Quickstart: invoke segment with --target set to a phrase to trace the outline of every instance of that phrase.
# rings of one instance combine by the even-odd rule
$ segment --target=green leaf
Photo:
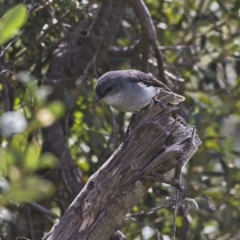
[[[40,169],[49,168],[53,167],[57,165],[58,161],[54,155],[50,153],[45,153],[40,156],[39,157],[41,148],[37,145],[36,144],[32,144],[28,146],[27,151],[25,151],[24,162],[24,166],[25,170],[30,171]]]
[[[176,226],[180,228],[181,226],[182,228],[182,222],[183,224],[182,217],[181,216],[177,216],[176,219]]]
[[[210,96],[210,95],[203,92],[187,92],[186,90],[186,94],[188,94],[197,104],[203,108],[209,108],[209,107],[213,108],[218,106],[221,105],[221,100],[215,96]]]
[[[32,144],[28,147],[28,148],[25,154],[24,161],[24,165],[25,169],[30,170],[36,170],[38,166],[39,162],[38,156],[39,156],[40,151],[40,147],[38,145]]]
[[[39,177],[34,175],[32,175],[24,179],[24,181],[16,181],[12,182],[11,187],[11,191],[3,195],[3,198],[6,202],[12,200],[10,201],[15,201],[19,203],[24,202],[28,200],[42,199],[50,196],[54,193],[55,189],[53,184],[49,181],[44,179],[39,179]]]
[[[210,42],[215,45],[220,45],[220,34],[216,33],[211,34],[208,38],[209,42]]]
[[[1,35],[0,41],[0,45],[1,45],[10,39],[19,32],[19,30],[23,25],[26,19],[27,15],[27,7],[25,4],[21,4],[9,10],[3,17],[0,21],[0,37]]]
[[[64,113],[65,111],[65,107],[64,103],[58,100],[56,100],[52,102],[48,105],[48,108],[53,114],[56,118],[60,118]]]
[[[78,161],[77,164],[83,171],[89,171],[90,169],[90,165],[88,161],[84,158],[81,157]]]
[[[51,211],[57,215],[57,216],[61,217],[61,209],[58,207],[55,207],[51,208]]]
[[[6,157],[6,153],[5,149],[1,148],[3,149],[0,149],[0,160],[1,158],[0,163],[0,178],[4,177],[6,175],[7,171],[7,166]]]
[[[38,169],[51,168],[55,167],[58,163],[58,159],[52,154],[47,152],[45,152],[41,157],[39,161],[39,164]]]
[[[214,149],[218,151],[222,150],[221,149],[221,147],[217,141],[211,140],[206,140],[205,143],[206,147],[210,149]]]
[[[224,139],[223,146],[223,151],[227,156],[231,156],[231,154],[233,147],[233,139],[232,141],[231,137]]]

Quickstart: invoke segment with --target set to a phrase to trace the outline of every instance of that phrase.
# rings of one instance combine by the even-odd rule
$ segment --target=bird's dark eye
[[[111,88],[113,87],[107,87],[107,88],[104,93],[104,96],[113,89]]]
[[[110,92],[112,89],[112,87],[108,87],[107,90],[107,92]]]

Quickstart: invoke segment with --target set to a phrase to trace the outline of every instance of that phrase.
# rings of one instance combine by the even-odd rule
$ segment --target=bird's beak
[[[98,96],[96,96],[95,100],[94,98],[94,103],[95,103],[100,99],[102,98]]]

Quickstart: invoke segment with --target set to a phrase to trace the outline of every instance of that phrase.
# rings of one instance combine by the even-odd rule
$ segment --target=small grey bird
[[[177,104],[185,100],[186,99],[182,96],[174,93],[164,84],[159,81],[155,78],[143,72],[136,70],[131,69],[127,70],[110,71],[106,73],[99,78],[96,85],[95,90],[97,95],[94,102],[95,102],[101,99],[106,103],[121,111],[126,112],[137,112],[149,104],[152,98],[157,95],[164,96],[170,94],[174,94],[175,99],[170,103]]]

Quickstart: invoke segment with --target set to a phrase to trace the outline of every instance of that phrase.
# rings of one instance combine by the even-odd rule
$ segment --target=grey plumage
[[[155,78],[143,72],[136,70],[128,69],[130,70],[125,70],[111,71],[106,73],[99,78],[95,88],[97,96],[96,101],[100,99],[104,101],[108,104],[116,108],[121,111],[126,112],[133,112],[140,111],[144,107],[149,104],[151,100],[155,95],[159,94],[163,96],[173,93],[175,97],[172,103],[177,104],[186,99],[182,96],[174,93],[164,84],[159,81]]]

